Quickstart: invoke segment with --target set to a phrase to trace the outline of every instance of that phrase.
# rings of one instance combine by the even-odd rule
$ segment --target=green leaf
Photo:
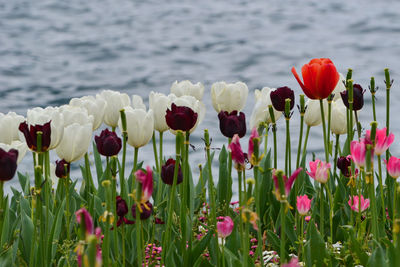
[[[229,155],[224,145],[219,155],[219,178],[217,188],[217,200],[220,207],[225,207],[225,211],[228,207],[230,202],[231,202],[232,194],[232,179],[229,175],[228,168],[228,157]]]
[[[61,225],[63,218],[65,202],[65,198],[62,203],[59,207],[55,215],[55,220],[54,218],[50,234],[48,240],[49,240],[48,244],[49,244],[48,250],[49,262],[55,257],[56,250],[59,236],[60,236],[61,229]]]
[[[311,220],[308,225],[307,230],[307,240],[305,247],[306,255],[306,265],[309,266],[327,266],[326,263],[328,256],[327,258],[327,253],[324,240],[322,238],[320,234],[317,230],[315,226],[315,224],[313,220]]]
[[[211,239],[212,235],[212,231],[209,231],[206,236],[204,236],[197,244],[196,243],[192,249],[190,257],[191,259],[191,265],[195,265],[194,264],[204,251],[209,243]]]
[[[267,242],[269,242],[273,249],[273,250],[278,251],[280,251],[280,240],[278,236],[272,231],[271,230],[267,230]]]
[[[366,266],[371,266],[371,267],[375,266],[384,267],[389,266],[387,261],[386,258],[385,252],[382,248],[381,246],[378,246],[373,252],[371,256],[368,261],[368,262]],[[399,265],[395,265],[391,264],[390,266],[397,266]]]
[[[98,184],[100,189],[101,185],[101,178],[103,175],[103,169],[101,157],[97,149],[96,143],[94,141],[93,144],[93,154],[95,163],[97,178]]]
[[[24,258],[26,262],[29,262],[31,247],[31,246],[36,244],[36,240],[33,240],[34,230],[34,226],[32,221],[30,217],[27,216],[25,212],[21,208],[21,215],[22,219],[21,228],[21,238],[23,242],[23,248],[22,253]]]

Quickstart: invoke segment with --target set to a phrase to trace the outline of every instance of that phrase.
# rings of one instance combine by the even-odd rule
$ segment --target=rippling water
[[[119,90],[130,94],[140,94],[147,103],[150,90],[168,93],[172,81],[186,79],[203,82],[206,86],[205,103],[208,109],[205,120],[192,137],[192,143],[199,149],[190,156],[196,164],[205,162],[201,141],[202,129],[209,128],[214,140],[213,147],[221,147],[226,140],[219,134],[217,116],[211,105],[209,89],[213,82],[223,80],[232,82],[240,80],[246,82],[250,90],[245,112],[249,118],[254,101],[253,90],[264,86],[275,87],[287,85],[300,94],[301,90],[289,71],[292,66],[299,68],[313,57],[329,57],[334,61],[339,71],[345,73],[348,67],[354,68],[354,80],[367,88],[370,76],[374,76],[380,89],[377,94],[379,126],[383,126],[385,113],[384,108],[385,97],[383,68],[389,67],[393,78],[397,80],[400,67],[400,1],[311,1],[223,1],[204,0],[197,3],[190,1],[114,1],[96,0],[44,1],[14,0],[0,2],[0,94],[2,101],[0,112],[6,113],[10,110],[26,115],[26,109],[38,106],[59,105],[67,103],[70,98],[97,93],[103,88]],[[400,135],[400,126],[395,115],[400,109],[396,105],[400,96],[396,80],[392,91],[392,130],[396,135]],[[310,151],[321,153],[323,146],[319,139],[321,128],[311,130]],[[367,104],[360,116],[365,128],[372,117],[369,92],[365,94]],[[293,145],[297,144],[298,113],[296,110],[292,121]],[[140,155],[145,164],[152,164],[151,146],[147,146]],[[166,151],[172,147],[172,134],[166,134]],[[26,159],[19,170],[29,170],[31,162]],[[399,155],[400,146],[396,143],[391,150],[394,154]],[[278,123],[280,133],[285,133],[283,120]]]

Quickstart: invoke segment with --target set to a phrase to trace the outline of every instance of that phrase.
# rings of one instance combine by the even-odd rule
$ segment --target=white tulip
[[[106,101],[106,105],[104,119],[104,123],[111,127],[117,127],[119,118],[120,118],[120,110],[124,108],[125,107],[130,105],[130,99],[128,95],[124,93],[121,93],[117,91],[107,90],[103,90],[101,93],[96,95],[96,98],[100,98]]]
[[[80,98],[75,98],[71,99],[69,105],[84,108],[87,110],[88,115],[92,115],[94,119],[93,124],[93,130],[95,130],[99,128],[103,121],[106,104],[105,100],[101,98],[96,98],[93,96],[84,96]]]
[[[146,111],[146,107],[144,103],[143,102],[142,98],[138,95],[133,95],[132,98],[132,107],[135,109],[141,109]]]
[[[330,127],[332,132],[339,135],[347,133],[347,124],[346,111],[346,107],[341,99],[332,102],[331,120],[331,124]],[[354,126],[355,122],[354,113],[352,113],[353,119],[353,123],[352,127]]]
[[[58,107],[46,107],[45,109],[38,107],[27,110],[27,123],[29,128],[31,124],[32,125],[43,125],[51,121],[50,125],[51,127],[51,141],[48,149],[50,150],[56,148],[60,142],[63,137],[64,129],[64,121],[63,116],[60,111]],[[20,135],[21,140],[25,140],[23,136],[21,139],[22,133]]]
[[[77,123],[83,125],[83,124],[92,123],[93,125],[94,118],[92,115],[88,115],[88,113],[86,109],[82,107],[78,107],[69,105],[64,105],[60,107],[60,111],[63,115],[64,121],[64,128],[74,123]]]
[[[245,106],[248,94],[248,88],[246,84],[242,82],[237,82],[233,84],[228,84],[222,81],[223,82],[217,82],[212,85],[211,89],[212,103],[214,108],[218,113],[222,110],[223,111],[231,112],[235,110],[240,112]]]
[[[133,147],[137,148],[141,147],[145,145],[149,142],[152,137],[154,129],[154,123],[153,112],[151,109],[147,112],[142,109],[134,109],[130,106],[124,107],[126,116],[127,124],[127,134],[128,136],[127,143]],[[120,119],[118,125],[122,130],[122,123]]]
[[[168,125],[167,125],[165,117],[166,115],[166,110],[170,108],[172,101],[177,98],[176,97],[173,93],[167,96],[161,93],[157,93],[152,91],[149,96],[149,108],[153,110],[154,118],[154,129],[160,132],[163,132],[169,129]]]
[[[309,99],[306,103],[306,110],[304,116],[304,121],[307,125],[311,127],[316,126],[322,123],[321,116],[320,101],[318,100],[313,100]],[[327,119],[328,109],[328,104],[326,100],[324,98],[323,103],[324,113],[325,119]]]
[[[25,119],[22,115],[18,115],[14,112],[9,112],[6,114],[0,113],[0,143],[11,144],[12,141],[16,140],[20,140],[19,129],[20,122],[21,123],[25,121]]]
[[[189,131],[191,134],[202,121],[204,118],[206,110],[203,102],[196,99],[195,97],[186,95],[187,96],[183,96],[175,98],[172,102],[176,104],[175,105],[179,106],[183,106],[191,108],[192,110],[198,114],[197,120],[195,126]],[[171,132],[175,133],[175,130]]]
[[[337,84],[335,88],[332,93],[334,96],[333,100],[335,101],[339,99],[341,99],[341,97],[340,93],[346,90],[345,84],[346,80],[343,74],[339,73],[339,79]]]
[[[1,148],[7,152],[11,149],[15,149],[18,150],[18,155],[17,164],[19,164],[21,162],[25,155],[28,149],[27,144],[18,140],[14,140],[16,141],[12,141],[11,144],[0,143],[0,148]]]
[[[174,94],[178,97],[186,95],[189,95],[194,97],[201,102],[204,94],[204,86],[202,83],[198,82],[196,84],[192,84],[190,81],[186,80],[180,82],[176,81],[172,84],[171,89],[170,89],[172,94]]]
[[[92,133],[92,127],[93,127],[91,122],[84,124],[74,123],[67,126],[64,130],[64,136],[62,140],[56,150],[58,157],[65,160],[70,163],[78,160],[83,157],[88,150],[91,143]]]
[[[262,122],[271,123],[271,118],[269,112],[269,105],[273,105],[270,98],[271,88],[265,87],[261,90],[255,90],[254,94],[255,96],[255,104],[250,119],[250,129],[253,129],[254,127],[258,127]],[[279,119],[282,114],[283,113],[278,111],[273,108],[275,120],[276,121]]]

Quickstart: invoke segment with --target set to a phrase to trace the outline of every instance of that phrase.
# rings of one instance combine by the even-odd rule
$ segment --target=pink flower
[[[307,174],[315,180],[321,183],[325,183],[328,181],[329,177],[329,171],[331,166],[330,163],[322,162],[321,160],[317,159],[313,162],[314,161],[309,161],[310,171],[311,172],[307,171]]]
[[[302,265],[299,265],[298,260],[296,257],[293,257],[289,263],[281,265],[283,266],[281,267],[299,267]]]
[[[285,196],[288,196],[290,192],[292,186],[295,180],[298,176],[299,174],[302,170],[302,168],[299,168],[293,172],[289,179],[288,180],[287,176],[283,175],[283,180],[285,188]],[[278,178],[275,173],[276,171],[277,170],[273,170],[273,178],[275,186],[275,193],[277,200],[281,201],[281,196],[279,187],[279,183]]]
[[[365,139],[361,138],[360,141],[352,141],[350,145],[351,157],[355,164],[359,167],[364,167],[365,165],[365,156],[366,154]]]
[[[359,212],[359,197],[357,196],[350,197],[352,196],[350,196],[348,203],[352,210]],[[361,211],[362,211],[366,210],[369,206],[370,204],[370,200],[368,199],[364,199],[364,198],[361,194]]]
[[[229,216],[223,217],[223,220],[218,222],[217,221],[217,226],[218,236],[224,238],[225,238],[230,235],[232,231],[234,226],[234,222],[232,220]]]
[[[75,212],[77,223],[79,224],[83,224],[86,234],[86,235],[93,234],[93,222],[92,218],[90,214],[85,208],[82,208]]]
[[[392,178],[397,179],[400,175],[400,158],[395,158],[397,157],[392,156],[387,163],[385,159],[384,161],[386,165],[388,173]]]
[[[141,202],[145,203],[146,202],[149,200],[152,195],[153,189],[153,181],[152,170],[150,166],[147,166],[146,169],[146,173],[141,170],[136,171],[135,174],[137,180],[141,183],[142,183],[142,197]]]
[[[302,195],[304,196],[297,196],[297,201],[296,206],[297,204],[297,209],[300,215],[303,216],[307,215],[308,211],[310,210],[311,204],[311,199],[309,199],[307,195]]]
[[[309,222],[311,220],[311,216],[306,216],[305,219],[306,222]]]
[[[248,146],[248,158],[250,162],[254,165],[253,163],[254,163],[252,159],[254,151],[254,146],[253,139],[255,138],[259,138],[259,135],[257,130],[255,126],[251,132],[251,133]]]
[[[245,161],[245,157],[240,144],[239,140],[239,136],[236,134],[235,134],[232,139],[231,144],[229,144],[228,148],[231,152],[232,156],[232,160],[238,165],[240,166],[244,166]]]
[[[386,134],[387,130],[386,127],[382,129],[376,129],[375,146],[374,153],[377,155],[382,155],[389,147],[393,142],[394,140],[394,134],[392,133],[390,133],[388,137]],[[368,140],[370,140],[370,130],[367,130],[366,133],[366,137],[364,137]]]

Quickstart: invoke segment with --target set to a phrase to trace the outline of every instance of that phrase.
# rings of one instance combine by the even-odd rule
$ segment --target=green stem
[[[160,172],[160,166],[158,161],[158,157],[156,144],[155,131],[153,131],[152,139],[153,149],[154,156],[155,160],[156,169],[159,174]]]
[[[333,199],[329,186],[326,186],[325,188],[329,199],[330,209],[329,213],[330,229],[331,239],[331,243],[332,245],[334,241],[333,238]]]
[[[302,156],[303,158],[306,153],[307,146],[309,134],[310,132],[311,126],[307,126],[306,134],[304,143],[303,147]]]
[[[125,223],[122,223],[121,228],[121,233],[122,249],[122,263],[123,267],[125,267],[126,263],[126,259],[125,238],[124,227],[125,229]]]
[[[320,232],[323,239],[325,239],[324,232],[324,195],[323,193],[324,185],[325,184],[321,183],[320,192]]]
[[[286,175],[289,177],[291,174],[291,150],[290,133],[290,128],[289,126],[290,118],[286,118],[286,153],[287,157],[286,165],[287,163]]]
[[[159,159],[160,168],[161,170],[161,166],[163,165],[163,132],[159,132],[159,154],[160,152]]]
[[[328,100],[328,116],[327,133],[327,142],[326,140],[328,147],[328,149],[331,150],[330,140],[330,136],[331,120],[331,114],[332,104],[332,100],[329,100],[330,98],[329,96]]]
[[[335,147],[334,165],[333,173],[333,177],[335,180],[336,175],[337,161],[338,157],[339,143],[339,139],[340,135],[338,134],[336,134]]]
[[[373,238],[377,240],[378,238],[378,231],[377,222],[378,218],[375,194],[374,177],[374,172],[372,167],[371,160],[366,160],[366,168],[365,179],[369,188],[369,197],[371,202],[370,209],[372,214],[371,219],[372,230]],[[371,157],[371,145],[366,145],[366,159],[370,159]]]
[[[297,153],[296,166],[296,170],[299,166],[300,162],[301,149],[303,133],[304,123],[304,113],[301,113],[300,122],[300,133],[298,145]],[[296,194],[297,192],[299,190],[296,190]]]
[[[222,244],[221,248],[222,252],[221,250],[222,258],[222,266],[225,267],[225,258],[224,253],[225,255],[224,250],[224,242],[225,238],[222,238]]]
[[[320,104],[321,116],[323,132],[324,149],[325,151],[325,160],[328,164],[329,160],[329,150],[327,142],[327,137],[326,128],[324,112],[323,104],[323,100],[321,98],[320,100]]]
[[[127,199],[128,196],[127,193],[125,178],[125,171],[126,161],[127,143],[127,132],[123,130],[122,135],[123,140],[122,147],[122,156],[121,169],[119,170],[120,184],[120,190],[122,199]]]
[[[301,234],[300,245],[301,257],[302,261],[305,261],[305,255],[303,242],[304,238],[304,216],[301,216]]]
[[[65,182],[66,194],[66,223],[67,241],[70,240],[70,214],[69,201],[70,203],[69,194],[69,178],[70,180],[69,172],[68,174],[64,181]]]
[[[262,218],[261,214],[260,199],[260,184],[261,186],[260,176],[258,175],[259,167],[259,139],[254,137],[253,141],[254,153],[254,157],[256,162],[254,166],[253,171],[255,182],[255,192],[256,210],[258,218]],[[257,237],[258,241],[257,246],[257,251],[255,259],[256,258],[260,258],[258,259],[262,260],[262,248],[263,244],[262,237],[262,228],[261,219],[257,220],[257,228],[258,226]]]
[[[281,203],[280,211],[281,219],[281,237],[280,248],[280,252],[281,264],[286,263],[286,248],[285,250],[286,242],[286,227],[285,229],[286,223],[285,224],[286,218],[286,213],[285,211],[286,207],[286,203],[282,202]]]
[[[380,198],[382,209],[381,207],[382,213],[382,219],[385,225],[386,217],[385,207],[384,200],[383,189],[382,174],[382,170],[381,155],[377,155],[378,163],[378,167],[379,175],[378,179],[380,194]]]
[[[184,143],[182,147],[183,157],[183,174],[184,174],[182,186],[181,212],[181,220],[182,238],[182,242],[181,244],[183,253],[184,265],[185,266],[189,265],[188,264],[188,251],[186,247],[187,243],[188,235],[186,227],[187,223],[187,212],[188,206],[187,208],[188,186],[189,181],[188,168],[188,164],[189,142],[189,136],[190,134],[188,130],[186,133],[185,131],[185,139]]]
[[[144,249],[142,237],[142,230],[143,232],[141,217],[140,219],[141,211],[140,213],[141,204],[140,200],[141,200],[142,191],[142,187],[141,183],[138,182],[136,185],[136,202],[137,200],[136,207],[136,221],[135,225],[136,229],[136,244],[137,254],[137,266],[142,266],[143,262],[143,249]]]
[[[110,266],[110,254],[109,256],[110,250],[110,230],[111,214],[110,216],[111,210],[111,197],[110,186],[111,182],[109,177],[108,176],[108,180],[103,181],[103,186],[105,186],[106,202],[106,212],[107,210],[105,221],[105,230],[103,242],[102,254],[104,265],[105,266]],[[107,156],[107,168],[109,171],[109,161]]]
[[[117,196],[116,189],[116,185],[117,161],[117,156],[113,156],[111,159],[111,164],[112,184],[112,196],[111,198],[112,212],[115,217],[117,213],[116,208],[116,194]],[[113,221],[113,229],[114,249],[115,257],[118,263],[120,255],[118,243],[117,226],[117,221],[115,218]]]
[[[396,243],[397,235],[395,228],[396,226],[396,204],[397,198],[396,200],[397,192],[397,182],[395,179],[394,184],[394,188],[393,205],[393,228],[392,232],[393,240],[394,245]]]
[[[277,169],[277,148],[276,131],[276,123],[273,109],[272,105],[269,105],[268,107],[270,116],[271,118],[271,122],[273,135],[274,149],[274,169]]]
[[[135,147],[134,152],[134,162],[133,171],[132,169],[133,174],[136,172],[137,168],[138,154],[139,148]],[[132,184],[132,189],[131,189],[132,191],[135,187],[136,180],[135,175],[133,175]]]
[[[4,216],[5,206],[8,204],[4,205],[3,203],[4,199],[4,181],[1,180],[0,183],[0,233],[2,233],[3,222],[4,220]]]

